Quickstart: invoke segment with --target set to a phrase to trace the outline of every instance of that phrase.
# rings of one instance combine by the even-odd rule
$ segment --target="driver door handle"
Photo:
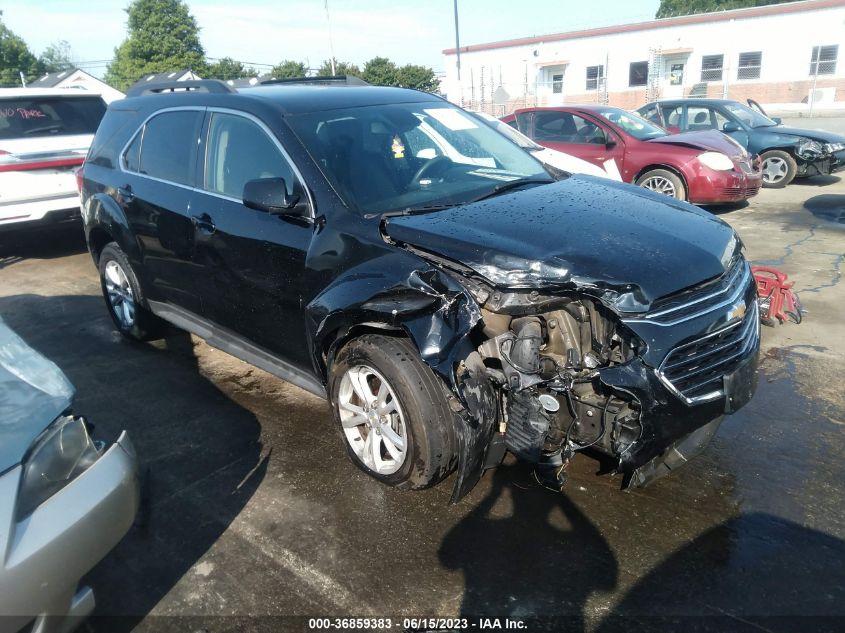
[[[196,216],[195,215],[189,216],[194,227],[202,232],[210,235],[216,231],[216,227],[211,216],[205,213]]]

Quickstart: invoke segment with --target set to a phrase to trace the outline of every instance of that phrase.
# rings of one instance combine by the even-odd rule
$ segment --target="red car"
[[[751,155],[733,139],[715,130],[670,135],[667,131],[633,113],[615,107],[586,105],[582,106],[519,109],[502,120],[527,135],[541,145],[576,156],[604,168],[610,173],[617,168],[623,180],[695,204],[716,204],[742,201],[757,194],[762,182],[759,157]]]

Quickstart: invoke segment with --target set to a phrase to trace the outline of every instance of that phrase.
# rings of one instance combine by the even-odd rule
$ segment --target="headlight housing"
[[[815,140],[807,138],[801,138],[796,147],[796,154],[800,157],[806,159],[811,159],[821,155],[824,153],[824,149],[821,143]]]
[[[702,164],[711,169],[719,171],[730,171],[734,169],[734,162],[726,155],[719,152],[704,152],[698,156],[698,159]]]
[[[845,149],[845,143],[828,143],[823,146],[823,150],[827,153],[831,153],[839,151]]]
[[[99,458],[100,454],[90,437],[83,418],[64,416],[53,422],[35,442],[25,461],[18,498],[17,516],[19,520],[29,515],[42,503],[58,492],[88,468]]]

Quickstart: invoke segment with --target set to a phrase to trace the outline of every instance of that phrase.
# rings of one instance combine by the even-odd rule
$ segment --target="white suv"
[[[96,130],[107,106],[99,95],[80,90],[62,89],[0,89],[0,228],[32,226],[37,223],[73,218],[79,215],[78,191],[75,180],[75,172],[83,162]]]

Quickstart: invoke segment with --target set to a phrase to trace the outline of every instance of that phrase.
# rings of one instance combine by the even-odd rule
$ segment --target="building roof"
[[[79,70],[78,68],[72,68],[70,69],[46,74],[38,79],[31,82],[27,85],[36,88],[51,88],[57,86],[60,82]]]
[[[202,79],[190,69],[186,68],[144,75],[129,88],[130,90],[136,86],[151,83],[156,83],[170,81],[176,81],[198,79]]]
[[[536,44],[601,36],[679,26],[779,15],[839,7],[845,7],[845,0],[802,0],[804,1],[706,13],[667,18],[631,24],[604,27],[546,35],[521,38],[463,46],[459,49],[461,53],[465,53]],[[455,47],[442,50],[444,55],[454,55],[459,51]]]

